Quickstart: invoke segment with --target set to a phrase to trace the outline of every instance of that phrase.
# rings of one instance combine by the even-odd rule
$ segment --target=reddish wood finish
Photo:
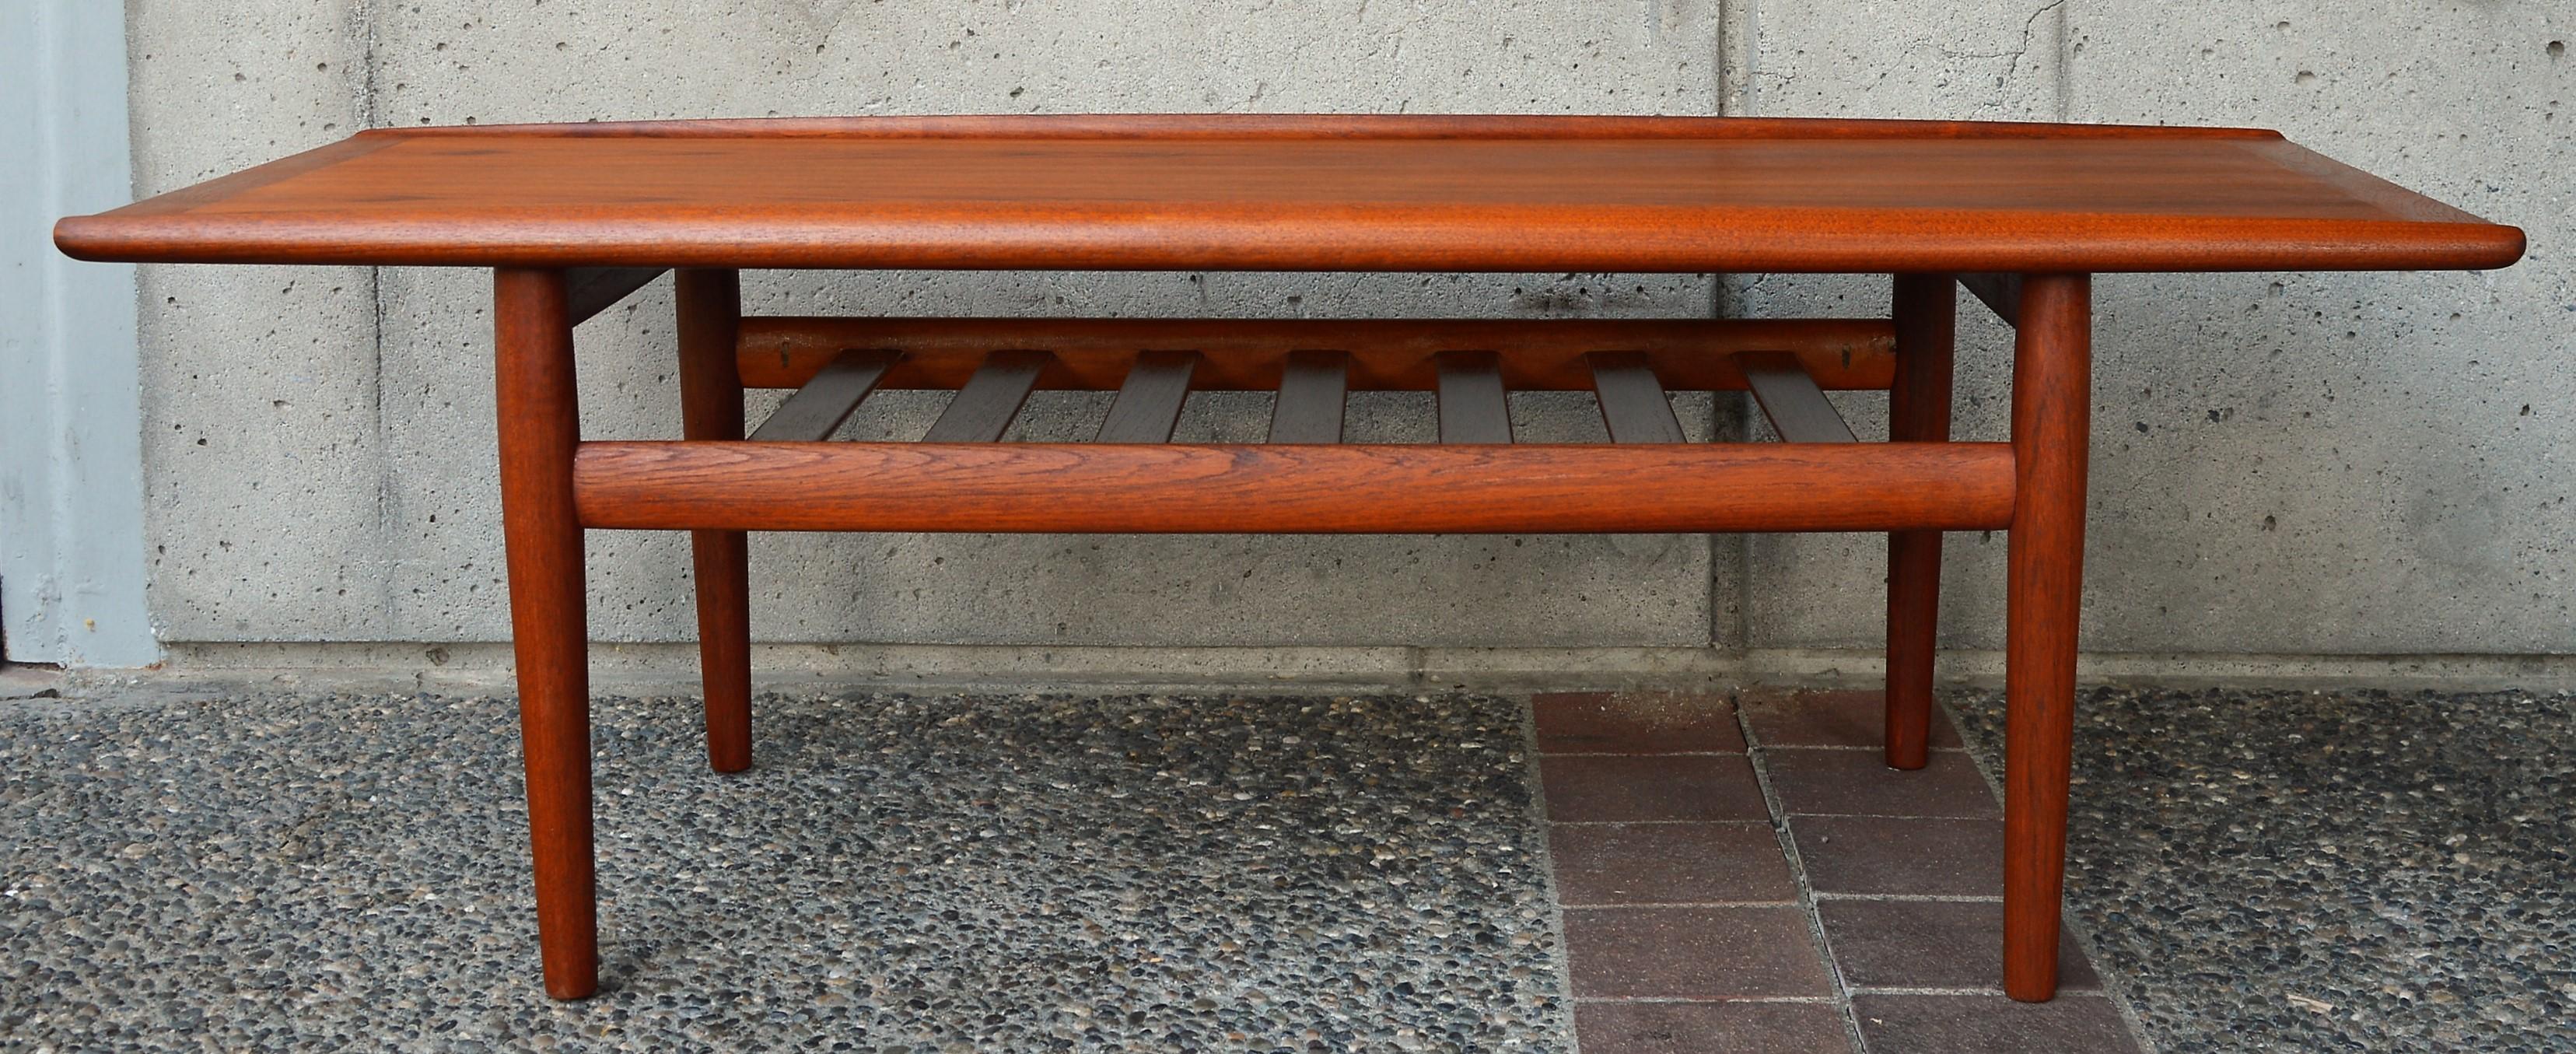
[[[1890,531],[1888,761],[1902,768],[1924,763],[1942,530],[2009,529],[2004,974],[2013,999],[2053,995],[2065,840],[2087,457],[2090,271],[2496,268],[2520,257],[2524,237],[2252,129],[1660,117],[1148,115],[810,119],[381,130],[102,214],[62,219],[54,239],[70,256],[115,261],[494,266],[502,498],[545,985],[559,999],[597,988],[582,528],[692,529],[712,764],[727,771],[749,764],[746,530],[1278,532],[1505,532]],[[741,319],[737,267],[1433,271],[1897,272],[1894,322]],[[744,385],[798,387],[851,348],[900,350],[884,386],[960,389],[933,439],[998,439],[1030,387],[1115,390],[1145,363],[1108,438],[1165,436],[1185,390],[1279,390],[1273,445],[742,443]],[[1747,388],[1740,353],[1772,351],[1774,375],[1891,393],[1891,443],[1333,446],[1347,388],[1442,390],[1445,436],[1509,439],[1501,390],[1590,390],[1607,362],[1604,407],[1620,439],[1678,436],[1660,390]],[[676,265],[684,442],[579,443],[570,326]],[[2017,327],[2012,443],[1948,443],[1954,272]],[[837,376],[779,429],[818,427],[863,378]],[[1823,400],[1802,383],[1762,393],[1792,439],[1819,432],[1773,404]],[[1155,382],[1183,350],[1199,353],[1185,385]],[[1444,379],[1442,353],[1491,349]]]
[[[600,528],[885,531],[1221,533],[1381,533],[1841,531],[1928,527],[1966,530],[2000,528],[2011,518],[2011,453],[2003,443],[1448,446],[1444,445],[1195,445],[595,442],[584,444],[576,469],[582,523]]]
[[[2087,275],[2028,275],[2022,285],[2015,354],[2012,439],[2017,482],[2008,553],[2004,989],[2021,1001],[2044,1001],[2055,995],[2066,830],[2081,589],[2090,407],[2090,301]]]
[[[385,135],[522,136],[697,138],[784,138],[1130,140],[1603,139],[1971,139],[2142,138],[2280,139],[2279,132],[2250,128],[2017,122],[1617,115],[1430,114],[1179,114],[926,115],[877,117],[804,117],[513,125],[501,124],[385,129],[359,133],[359,140]]]
[[[575,126],[451,132],[380,130],[286,166],[57,225],[56,244],[80,258],[138,261],[430,265],[1480,271],[2242,270],[2496,267],[2519,258],[2523,237],[2261,133],[2082,127],[1876,126],[1598,118],[1269,119],[1171,117],[1090,119],[1087,132],[1028,118],[880,124],[868,120],[616,130]]]
[[[747,540],[741,531],[704,530],[691,532],[709,761],[717,772],[738,772],[751,765],[749,630]],[[744,391],[735,368],[740,296],[738,271],[714,269],[682,269],[675,281],[683,435],[692,440],[740,440],[745,433]]]
[[[1746,383],[1732,356],[1752,349],[1796,352],[1803,366],[1828,389],[1885,389],[1893,375],[1894,327],[1884,319],[1728,320],[1385,320],[914,318],[753,318],[744,319],[741,370],[750,387],[797,388],[845,348],[901,348],[907,357],[883,382],[887,388],[959,389],[994,348],[1045,348],[1058,358],[1038,379],[1039,388],[1108,391],[1120,387],[1142,349],[1189,349],[1202,354],[1191,388],[1202,391],[1265,391],[1279,388],[1287,349],[1339,349],[1352,355],[1347,383],[1350,390],[1435,390],[1437,354],[1462,347],[1498,353],[1510,390],[1589,390],[1593,385],[1587,352],[1640,351],[1672,390],[1741,390]]]
[[[583,532],[573,509],[572,461],[578,443],[577,404],[566,284],[562,272],[504,269],[495,274],[495,332],[499,470],[540,938],[546,990],[560,1000],[592,995],[597,985]]]
[[[1900,769],[1920,769],[1928,763],[1943,538],[1940,531],[1902,531],[1890,533],[1885,689],[1887,765]],[[1890,439],[1894,441],[1947,442],[1950,430],[1957,293],[1950,274],[1897,274],[1893,284],[1893,313],[1898,338],[1898,375],[1889,393]]]

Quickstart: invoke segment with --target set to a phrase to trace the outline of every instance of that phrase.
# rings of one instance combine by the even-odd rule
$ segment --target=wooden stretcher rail
[[[1514,391],[1588,391],[1595,386],[1587,352],[1638,351],[1670,390],[1742,390],[1748,385],[1730,356],[1749,350],[1794,352],[1817,383],[1831,390],[1886,390],[1894,377],[1894,323],[1883,319],[1723,320],[1353,320],[889,318],[747,317],[739,325],[739,372],[747,388],[796,388],[847,349],[894,349],[905,356],[881,383],[892,389],[954,389],[962,387],[990,352],[1007,348],[1045,349],[1056,359],[1035,381],[1041,389],[1118,390],[1142,350],[1189,350],[1201,355],[1190,386],[1199,391],[1267,391],[1279,389],[1287,353],[1293,349],[1334,349],[1349,353],[1348,390],[1437,390],[1436,355],[1462,349],[1496,352],[1505,385]]]
[[[2000,443],[1451,446],[1443,445],[1199,445],[798,443],[623,441],[582,443],[574,467],[575,506],[582,526],[597,528],[733,530],[1209,533],[1629,533],[1771,531],[1985,530],[2009,526],[2015,485],[2012,448]]]

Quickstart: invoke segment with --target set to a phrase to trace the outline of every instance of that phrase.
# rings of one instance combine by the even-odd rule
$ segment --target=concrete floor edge
[[[1549,690],[1704,686],[1712,682],[1825,687],[1875,685],[1883,667],[1876,649],[1571,648],[1355,646],[1166,648],[1135,646],[760,644],[754,648],[754,674],[762,689],[786,691],[830,687],[917,688],[1048,687]],[[2576,686],[2576,655],[2221,655],[2108,653],[2085,655],[2079,677],[2092,684],[2324,689],[2342,687],[2551,690]],[[166,644],[168,661],[155,668],[74,670],[73,683],[186,685],[322,677],[339,686],[473,691],[506,687],[513,667],[507,643],[176,643]],[[592,682],[601,689],[638,690],[689,685],[697,673],[693,643],[601,643],[592,648]],[[1941,679],[1950,686],[1989,687],[2001,684],[2001,652],[1953,649],[1942,654]]]

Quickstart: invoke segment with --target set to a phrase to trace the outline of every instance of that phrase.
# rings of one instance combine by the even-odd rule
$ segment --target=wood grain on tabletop
[[[2255,130],[1679,118],[1027,117],[384,130],[108,213],[63,220],[56,242],[80,258],[149,261],[459,265],[1414,270],[1790,271],[2492,268],[2519,258],[2522,236]]]

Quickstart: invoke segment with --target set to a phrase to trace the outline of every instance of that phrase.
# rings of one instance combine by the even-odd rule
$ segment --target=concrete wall
[[[2556,111],[2576,87],[2576,19],[2564,5],[2190,2],[1919,5],[1888,0],[1543,2],[988,3],[641,0],[605,13],[549,3],[130,3],[137,191],[154,193],[377,125],[776,114],[1050,111],[1536,111],[2019,117],[2271,124],[2328,153],[2532,232],[2533,259],[2495,275],[2105,277],[2088,646],[2144,654],[2576,653],[2569,597],[2576,392],[2564,380],[2576,307],[2564,242],[2572,158]],[[484,276],[462,271],[146,268],[141,325],[152,608],[170,642],[489,641],[506,636],[494,494]],[[1874,644],[1881,543],[1869,537],[1295,539],[767,536],[755,543],[755,626],[776,641],[1065,646],[1367,645],[1830,649]],[[1424,276],[895,274],[753,276],[752,312],[1604,316],[1878,313],[1884,280],[1567,275]],[[667,285],[583,328],[583,398],[593,436],[674,435]],[[688,637],[685,547],[672,535],[594,535],[595,630],[606,640]],[[1948,637],[1961,648],[2000,644],[2000,541],[1968,534],[1955,539]],[[2004,333],[1963,308],[1962,433],[2000,437]],[[1581,399],[1528,398],[1519,406],[1537,439],[1598,438],[1598,420]],[[1390,395],[1358,408],[1355,431],[1379,438],[1428,437],[1427,402]],[[1257,436],[1261,400],[1194,399],[1184,436]],[[919,428],[936,399],[873,399],[849,435]],[[1095,401],[1071,396],[1037,402],[1029,437],[1069,435]],[[1693,428],[1727,436],[1746,429],[1734,397],[1691,406]]]
[[[2571,134],[2556,112],[2576,100],[2576,5],[2198,1],[2145,5],[2070,0],[2044,6],[1965,5],[1963,18],[1919,19],[1910,4],[1873,0],[1766,4],[1741,61],[1753,72],[1728,101],[1730,112],[2217,123],[2273,127],[2328,154],[2529,233],[2532,251],[2520,266],[2493,274],[2103,276],[2096,285],[2097,397],[2085,615],[2089,650],[2155,653],[2567,653],[2576,650],[2576,384],[2576,269],[2560,250],[2576,232]],[[1754,646],[1857,646],[1877,638],[1882,544],[1853,536],[1764,536],[1751,541],[1746,624]],[[2001,647],[2002,539],[1953,536],[1944,639],[1954,647]],[[2008,331],[1974,307],[1963,314],[1958,431],[1967,438],[2005,438],[2007,410]],[[1883,303],[1880,284],[1832,277],[1732,280],[1731,297],[1754,314],[1832,313]],[[1882,423],[1883,399],[1848,399],[1846,405]]]

